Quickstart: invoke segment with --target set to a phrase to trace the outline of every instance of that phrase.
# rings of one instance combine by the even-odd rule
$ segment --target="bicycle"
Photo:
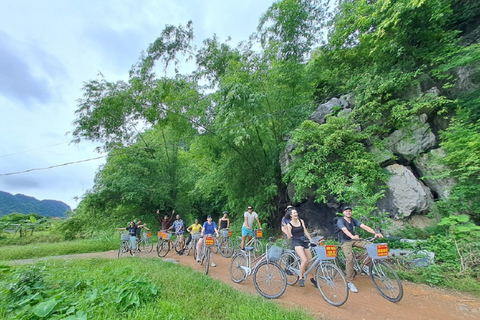
[[[137,247],[137,251],[142,252],[150,253],[153,249],[153,242],[149,240],[151,239],[152,233],[150,232],[142,232],[142,237],[139,241],[137,238],[137,244],[136,242]]]
[[[173,245],[171,240],[172,232],[159,231],[157,232],[158,238],[158,240],[156,248],[158,256],[161,257],[165,257],[171,249]]]
[[[248,276],[253,275],[254,286],[259,294],[268,299],[274,299],[280,297],[285,292],[287,283],[285,272],[282,269],[276,262],[281,258],[282,248],[275,246],[271,246],[269,250],[269,244],[267,244],[265,253],[258,257],[252,259],[252,254],[254,251],[254,247],[246,246],[244,252],[242,251],[236,253],[231,260],[230,273],[232,281],[236,283],[240,283],[248,278]]]
[[[230,258],[234,253],[234,247],[233,242],[230,238],[230,237],[232,233],[229,229],[222,229],[220,230],[222,237],[218,244],[219,249],[222,256],[226,258]]]
[[[369,275],[375,287],[384,298],[392,302],[397,302],[401,300],[403,296],[403,287],[399,278],[395,270],[383,259],[386,259],[388,255],[388,245],[385,243],[368,243],[366,246],[366,252],[364,252],[358,257],[354,252],[353,259],[355,274],[362,273]],[[337,263],[345,269],[346,261],[345,256],[340,247],[337,248]],[[370,238],[366,241],[373,241],[374,238]]]
[[[118,253],[118,258],[120,258],[124,253],[128,252],[131,254],[129,255],[135,256],[136,251],[137,248],[132,246],[131,237],[128,233],[124,233],[126,234],[121,234],[121,242],[120,247]]]
[[[196,247],[197,243],[200,238],[200,232],[196,232],[191,234],[192,238],[189,244],[185,246],[184,253],[184,254],[188,256],[191,250],[195,251],[193,256],[195,260],[197,255],[197,251]]]
[[[202,266],[204,262],[206,259],[205,270],[205,274],[208,274],[209,269],[210,265],[210,259],[211,249],[215,244],[215,237],[211,235],[204,235],[204,242],[203,240],[200,256],[200,263]]]
[[[337,248],[333,245],[318,245],[314,242],[309,244],[315,253],[315,256],[307,262],[307,268],[304,273],[303,280],[311,271],[315,270],[315,276],[316,286],[323,298],[330,304],[336,306],[340,306],[344,304],[348,298],[348,288],[346,279],[341,269],[334,263],[337,253]],[[284,268],[289,280],[288,284],[293,285],[300,279],[300,267],[301,261],[297,254],[292,254],[293,249],[282,254],[281,260],[281,266]],[[323,236],[319,241],[323,242]]]
[[[263,238],[262,230],[254,230],[253,232],[254,236],[246,243],[245,242],[245,247],[249,246],[254,248],[253,252],[254,256],[254,257],[258,257],[264,254],[265,249],[262,243],[259,239]],[[241,249],[240,248],[242,237],[237,237],[234,246],[234,253],[238,253]]]

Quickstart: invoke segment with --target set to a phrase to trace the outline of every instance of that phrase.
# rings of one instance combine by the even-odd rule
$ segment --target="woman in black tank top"
[[[294,248],[301,261],[300,268],[300,275],[299,286],[303,287],[306,276],[304,274],[308,261],[312,259],[312,255],[308,246],[307,239],[311,241],[311,237],[307,230],[303,221],[298,218],[298,212],[294,208],[291,212],[291,222],[287,226],[287,236],[292,239],[292,245]]]
[[[220,229],[228,229],[230,224],[228,216],[228,212],[224,211],[223,213],[223,217],[219,219],[219,225]]]

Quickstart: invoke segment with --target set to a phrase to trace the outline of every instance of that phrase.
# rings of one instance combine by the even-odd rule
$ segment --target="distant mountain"
[[[36,213],[43,216],[64,217],[67,211],[71,210],[70,206],[61,201],[51,200],[39,200],[35,198],[21,194],[13,195],[7,192],[0,191],[0,217],[14,212],[26,214],[32,213]]]

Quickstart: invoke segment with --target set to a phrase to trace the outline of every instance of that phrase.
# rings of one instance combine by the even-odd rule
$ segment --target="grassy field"
[[[257,295],[253,296],[237,291],[225,284],[190,268],[153,258],[135,259],[95,259],[63,260],[51,259],[43,260],[31,265],[10,266],[8,261],[80,253],[106,251],[118,248],[119,242],[119,234],[98,236],[87,240],[62,241],[54,236],[38,234],[35,241],[31,239],[0,239],[2,254],[0,258],[0,287],[4,289],[0,291],[0,319],[56,319],[75,320],[98,319],[269,319],[313,319],[301,310],[287,310]]]
[[[0,294],[0,318],[5,319],[16,318],[21,319],[205,319],[313,319],[301,310],[286,310],[274,303],[256,295],[252,296],[237,291],[225,284],[190,268],[153,258],[145,258],[140,261],[136,259],[47,260],[33,265],[16,267],[1,266],[0,286],[5,289]]]

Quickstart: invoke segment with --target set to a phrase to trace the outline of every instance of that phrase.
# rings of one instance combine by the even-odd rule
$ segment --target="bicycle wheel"
[[[205,250],[205,258],[206,262],[205,267],[205,274],[208,274],[210,263],[210,256],[211,252],[210,247],[207,247]]]
[[[214,253],[214,254],[218,253],[220,244],[218,238],[216,237],[214,237],[214,245],[210,247],[210,252]]]
[[[148,238],[145,238],[141,243],[141,251],[144,252],[148,253],[152,252],[153,248],[153,242],[149,241]]]
[[[221,243],[220,246],[220,252],[222,256],[226,258],[230,258],[232,256],[234,252],[233,247],[233,243],[231,239],[229,238],[223,238]]]
[[[254,257],[257,258],[261,256],[261,255],[265,253],[265,248],[260,240],[256,239],[254,239],[252,243],[252,247],[254,247],[253,252]]]
[[[169,245],[169,241],[159,240],[158,244],[157,245],[157,253],[159,257],[165,257],[169,251],[170,249]]]
[[[193,257],[195,261],[197,258],[198,253],[197,250],[197,245],[198,241],[196,240],[192,240],[193,244],[193,248],[194,252]]]
[[[243,267],[248,267],[247,262],[247,257],[245,253],[240,252],[236,254],[232,258],[231,262],[230,271],[230,275],[233,282],[238,283],[246,279],[247,273],[246,275],[246,271]]]
[[[343,251],[340,246],[337,246],[337,256],[335,260],[335,261],[337,265],[342,271],[345,270],[346,264],[346,260],[345,255]]]
[[[320,293],[327,302],[335,306],[339,306],[343,305],[346,301],[348,297],[349,292],[345,278],[342,271],[335,265],[330,263],[325,263],[319,265],[316,269],[315,276],[317,287]]]
[[[125,253],[128,251],[128,246],[127,246],[125,241],[122,241],[118,252],[118,258],[119,258]]]
[[[387,263],[383,261],[379,260],[372,259],[369,270],[371,278],[376,288],[380,293],[383,297],[392,302],[397,302],[401,300],[403,296],[403,287],[400,280],[398,276],[392,267]]]
[[[184,255],[188,256],[190,252],[192,245],[193,241],[191,241],[188,246],[185,246],[184,250],[183,254],[184,252]]]
[[[294,253],[287,251],[283,253],[279,262],[281,268],[285,271],[288,286],[289,285],[295,285],[299,279],[299,275],[295,272],[292,269],[299,270],[299,261],[297,257]]]
[[[281,296],[286,291],[287,281],[285,273],[279,265],[273,262],[262,261],[255,269],[253,275],[253,280],[255,287],[259,294],[268,299],[275,299]]]
[[[178,241],[178,235],[174,243],[174,248],[177,254],[178,253],[182,250],[183,245],[183,241]]]
[[[206,249],[205,243],[203,243],[200,254],[200,265],[203,265],[205,259],[205,255]]]

